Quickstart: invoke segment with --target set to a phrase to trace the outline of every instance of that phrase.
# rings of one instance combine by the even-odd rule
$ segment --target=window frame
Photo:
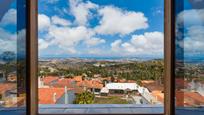
[[[27,115],[50,115],[48,114],[40,114],[38,111],[38,80],[37,76],[38,66],[38,0],[27,0],[27,28],[26,33],[27,31],[26,38],[27,36],[26,44],[26,48],[27,48],[26,52],[27,58],[26,56],[27,67],[26,74],[27,78],[26,80],[27,84],[26,88],[27,92],[26,104],[27,110]],[[175,111],[174,92],[175,82],[174,84],[175,77],[174,66],[175,58],[174,60],[175,54],[174,56],[175,48],[175,39],[173,39],[175,35],[175,33],[174,4],[175,0],[164,0],[164,64],[165,68],[164,73],[165,78],[164,79],[164,114],[154,114],[157,115],[174,115]],[[148,113],[144,115],[147,115],[152,113]],[[139,115],[137,114],[131,114],[134,115]],[[72,114],[68,114],[66,115],[70,115]],[[122,114],[120,115],[124,115],[126,114]]]

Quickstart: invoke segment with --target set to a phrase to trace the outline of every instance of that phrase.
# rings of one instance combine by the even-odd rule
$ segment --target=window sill
[[[163,114],[163,106],[161,105],[144,105],[126,104],[119,105],[117,104],[101,104],[81,105],[67,104],[69,105],[60,104],[54,105],[39,105],[39,112],[42,114],[119,114],[117,113],[124,114],[149,114],[147,113],[156,114]]]

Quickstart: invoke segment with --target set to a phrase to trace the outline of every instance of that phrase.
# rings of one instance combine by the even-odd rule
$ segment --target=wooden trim
[[[175,76],[174,73],[175,51],[175,41],[174,37],[175,33],[174,14],[174,0],[165,0],[165,8],[164,6],[165,11],[164,16],[165,14],[165,19],[164,23],[165,29],[164,33],[165,37],[164,42],[164,53],[165,73],[165,93],[165,97],[164,105],[165,115],[174,115],[175,111],[174,101],[174,89],[175,85],[174,80]]]
[[[38,63],[38,52],[37,47],[38,49],[37,30],[38,32],[37,25],[38,25],[37,20],[37,0],[28,0],[26,1],[27,11],[27,29],[26,33],[27,37],[26,42],[26,55],[27,66],[26,70],[27,82],[27,115],[37,115],[38,113],[38,102],[37,104],[38,98],[38,91],[37,93],[38,87],[37,73]]]
[[[37,23],[37,0],[28,0],[27,7],[28,5],[28,11],[27,15],[28,19],[27,38],[27,65],[28,63],[27,70],[28,81],[27,89],[28,87],[27,102],[28,111],[27,114],[30,115],[38,115],[38,86],[37,88],[38,82],[37,78],[38,58],[38,53],[37,51],[38,45],[37,34],[38,36]],[[174,23],[174,6],[173,8],[174,3],[173,0],[165,0],[164,9],[165,9],[164,26],[165,26],[164,33],[164,52],[165,72],[165,87],[164,114],[167,115],[174,115],[174,109],[175,111],[174,104],[174,42],[174,34],[175,36],[174,29],[175,27],[173,21]],[[48,114],[39,114],[42,115],[50,115]],[[144,114],[147,115],[149,114]]]

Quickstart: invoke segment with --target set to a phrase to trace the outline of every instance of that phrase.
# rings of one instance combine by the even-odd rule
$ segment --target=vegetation
[[[101,98],[97,97],[95,99],[94,104],[129,104],[127,103],[129,102],[124,99],[119,98],[121,97],[116,96],[112,96],[110,97],[99,97]]]
[[[2,67],[0,69],[4,72],[6,80],[8,79],[8,75],[9,73],[14,71],[16,69],[16,65],[15,61],[16,55],[14,52],[8,51],[3,52],[0,56],[0,60],[1,60],[5,62],[4,66],[3,64]]]
[[[92,77],[97,74],[100,74],[102,78],[103,77],[111,77],[111,81],[119,79],[134,80],[139,83],[142,81],[140,80],[154,80],[158,81],[158,83],[162,84],[164,72],[164,65],[163,60],[152,60],[150,61],[140,61],[124,62],[126,63],[120,62],[112,62],[108,61],[102,63],[106,65],[107,66],[94,66],[94,62],[93,63],[85,63],[80,65],[80,64],[70,67],[66,65],[70,65],[68,64],[61,64],[57,63],[54,68],[58,71],[52,72],[50,72],[49,69],[44,69],[46,68],[40,69],[43,70],[44,74],[49,75],[56,75],[71,76],[82,75],[84,74],[88,76],[86,77]],[[96,63],[101,63],[99,62],[95,62]]]
[[[93,94],[89,92],[86,91],[82,93],[77,95],[75,100],[74,103],[75,104],[93,104],[94,100],[94,94]]]

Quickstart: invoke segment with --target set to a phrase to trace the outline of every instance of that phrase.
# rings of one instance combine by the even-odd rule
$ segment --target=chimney
[[[68,95],[67,86],[65,86],[65,87],[64,90],[65,88],[64,94],[65,92],[65,104],[68,104]]]
[[[57,94],[55,92],[53,95],[53,101],[55,104],[57,100],[56,99]]]

